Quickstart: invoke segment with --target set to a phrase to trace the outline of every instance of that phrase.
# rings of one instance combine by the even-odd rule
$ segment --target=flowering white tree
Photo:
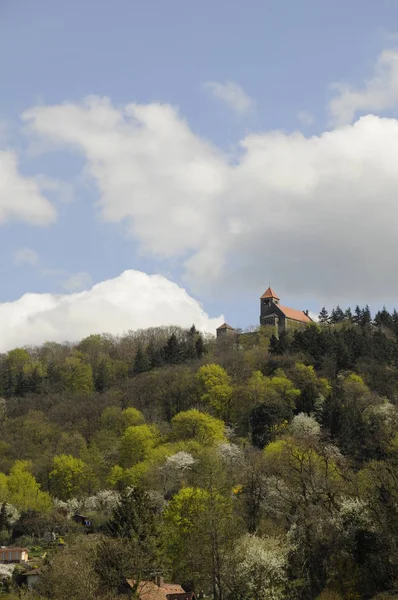
[[[5,505],[7,517],[9,524],[12,525],[20,518],[20,512],[14,505],[7,503]]]
[[[171,456],[167,457],[164,467],[165,470],[173,470],[177,472],[182,473],[191,468],[196,462],[196,461],[189,452],[181,451]]]
[[[292,421],[290,426],[290,430],[294,438],[298,441],[305,441],[310,440],[314,441],[318,439],[320,435],[321,429],[319,424],[314,418],[303,413],[300,413],[294,417]]]
[[[117,491],[111,490],[101,490],[96,494],[85,499],[84,504],[84,509],[91,512],[99,511],[109,513],[116,507],[120,499],[120,495]]]
[[[0,564],[0,582],[5,581],[11,579],[14,570],[16,566],[15,564]]]
[[[165,462],[160,471],[163,481],[164,491],[179,484],[181,480],[192,468],[196,461],[191,454],[185,451],[180,451],[173,455],[167,457]]]
[[[287,572],[288,564],[288,556],[291,548],[287,543],[280,538],[274,537],[261,538],[254,535],[247,534],[240,539],[236,547],[236,554],[238,558],[237,569],[237,576],[241,583],[249,593],[250,600],[281,600],[286,598],[285,587],[288,580]]]
[[[73,515],[82,511],[84,505],[84,501],[76,498],[72,498],[65,501],[54,498],[53,502],[56,507],[64,509],[69,515]]]
[[[243,458],[243,454],[240,448],[236,444],[232,443],[223,443],[218,446],[218,450],[219,454],[223,461],[230,465],[235,464],[242,462]]]

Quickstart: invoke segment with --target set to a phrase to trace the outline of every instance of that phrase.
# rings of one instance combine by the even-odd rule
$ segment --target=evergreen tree
[[[353,318],[352,312],[350,307],[348,307],[345,312],[344,317],[345,320],[349,322],[352,322]]]
[[[8,530],[10,526],[8,518],[7,509],[6,503],[2,503],[0,511],[0,531],[4,530]]]
[[[8,367],[5,373],[3,388],[3,392],[6,398],[11,398],[14,394],[14,384],[11,370]]]
[[[362,312],[360,323],[361,326],[364,327],[371,324],[372,316],[371,318],[371,313],[368,305],[367,304],[365,308]]]
[[[146,354],[142,349],[143,348],[139,347],[136,353],[136,354],[133,367],[133,375],[137,375],[144,372],[149,370],[150,366],[147,355]]]
[[[374,320],[375,324],[380,327],[383,326],[393,329],[393,320],[392,316],[387,310],[385,306],[384,306],[382,310],[377,312],[377,313]]]
[[[199,333],[198,333],[195,345],[196,353],[197,358],[202,358],[202,357],[206,352],[206,348],[204,343],[203,336]]]
[[[21,368],[18,373],[16,378],[15,385],[14,394],[18,397],[24,397],[29,390],[28,381],[28,380],[25,374]]]
[[[330,318],[330,322],[334,324],[341,323],[344,319],[344,313],[340,306],[338,305],[334,310],[333,308]]]
[[[276,355],[281,355],[288,351],[290,346],[288,337],[286,332],[282,332],[278,339],[273,333],[270,339],[269,352]]]
[[[60,370],[58,366],[54,361],[50,361],[47,366],[46,373],[46,377],[48,384],[47,384],[51,391],[58,391],[62,389],[62,382],[61,377]]]
[[[42,393],[43,389],[43,378],[37,366],[35,366],[32,370],[27,379],[26,386],[28,392],[38,394]]]
[[[319,321],[319,323],[324,324],[330,323],[329,322],[329,314],[326,308],[327,307],[323,307],[320,312],[318,317]]]
[[[182,356],[182,352],[181,347],[176,335],[173,333],[168,340],[164,348],[164,354],[165,362],[171,364],[178,364],[181,360]]]
[[[148,345],[146,349],[146,353],[148,361],[149,368],[156,368],[161,367],[164,363],[164,354],[162,348],[156,348],[152,340]]]
[[[358,304],[355,309],[353,319],[353,323],[360,324],[362,319],[363,311],[359,306]]]
[[[184,358],[189,359],[193,359],[197,357],[196,348],[196,342],[198,334],[194,324],[187,332],[186,342],[183,354],[184,354]]]
[[[158,569],[161,558],[161,552],[159,522],[158,510],[148,493],[140,488],[135,487],[129,489],[129,491],[122,492],[119,503],[113,511],[111,518],[106,525],[106,529],[109,535],[114,538],[121,538],[131,546],[138,562],[145,566],[145,570]]]
[[[107,358],[102,358],[95,368],[93,376],[94,378],[94,386],[96,391],[101,393],[109,389],[114,380],[112,366],[111,361]]]

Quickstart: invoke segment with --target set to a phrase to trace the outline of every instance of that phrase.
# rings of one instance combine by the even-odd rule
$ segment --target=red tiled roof
[[[234,328],[229,325],[226,323],[223,324],[217,328],[217,330],[224,329],[228,329],[234,331]]]
[[[181,586],[177,584],[163,583],[160,587],[151,581],[139,581],[137,592],[140,600],[192,600],[194,596],[193,592],[185,592]],[[136,581],[128,579],[127,582],[130,587],[133,588]]]
[[[304,311],[297,310],[292,308],[279,305],[277,305],[278,307],[283,313],[287,318],[298,321],[307,323],[311,323],[312,319],[304,313]]]
[[[270,298],[274,298],[278,300],[280,300],[280,298],[279,298],[271,287],[269,287],[260,298],[261,299]]]
[[[177,584],[164,583],[164,584],[160,586],[160,589],[164,590],[166,594],[178,594],[185,593],[184,589],[179,585]]]

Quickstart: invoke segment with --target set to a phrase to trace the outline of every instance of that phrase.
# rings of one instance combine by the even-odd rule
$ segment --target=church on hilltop
[[[289,329],[296,329],[312,322],[312,320],[307,311],[303,311],[280,305],[280,299],[270,286],[260,298],[260,325],[274,328],[276,335],[279,335]],[[226,323],[216,329],[217,338],[227,335],[236,333],[235,329]]]

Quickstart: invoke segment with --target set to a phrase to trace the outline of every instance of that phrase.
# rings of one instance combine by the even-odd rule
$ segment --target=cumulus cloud
[[[255,103],[253,99],[248,95],[240,85],[232,81],[228,81],[224,83],[209,81],[204,84],[204,88],[209,91],[212,95],[226,104],[232,111],[241,116],[246,114],[253,110]]]
[[[55,210],[51,203],[42,194],[38,183],[34,178],[21,175],[18,170],[17,155],[11,151],[0,151],[0,224],[9,221],[17,220],[31,223],[35,225],[47,225],[55,220]]]
[[[68,291],[75,291],[83,289],[91,285],[92,280],[90,274],[86,272],[79,272],[75,273],[69,275],[62,283],[63,288]]]
[[[88,291],[63,295],[43,294],[26,294],[16,301],[0,304],[0,351],[5,351],[20,345],[40,344],[46,341],[76,341],[90,334],[106,332],[113,334],[121,334],[129,330],[172,324],[188,328],[194,323],[201,331],[214,333],[215,329],[223,320],[223,315],[213,320],[205,313],[199,303],[182,288],[161,275],[148,275],[142,272],[130,270],[122,273],[119,277],[96,284]]]
[[[116,107],[107,99],[89,98],[84,103],[34,107],[23,115],[32,131],[54,143],[79,151],[86,160],[86,172],[96,181],[100,194],[98,207],[104,220],[125,223],[143,252],[164,258],[172,257],[184,265],[186,277],[199,291],[249,289],[257,293],[270,279],[281,295],[314,300],[329,306],[334,302],[388,301],[398,294],[398,282],[393,275],[398,267],[398,257],[396,251],[398,174],[395,157],[398,152],[398,120],[368,115],[349,125],[311,137],[278,131],[250,134],[243,139],[235,156],[227,157],[216,147],[194,134],[181,116],[170,106],[157,104]]]
[[[13,255],[13,261],[15,265],[26,264],[32,266],[37,266],[39,259],[37,252],[30,248],[22,247],[15,251]]]
[[[332,122],[336,125],[348,124],[352,122],[357,113],[369,111],[381,112],[387,109],[396,108],[398,101],[398,51],[394,50],[386,50],[381,53],[376,63],[374,77],[366,81],[362,87],[358,89],[350,85],[342,83],[334,84],[336,94],[329,104],[329,110],[332,118]]]

